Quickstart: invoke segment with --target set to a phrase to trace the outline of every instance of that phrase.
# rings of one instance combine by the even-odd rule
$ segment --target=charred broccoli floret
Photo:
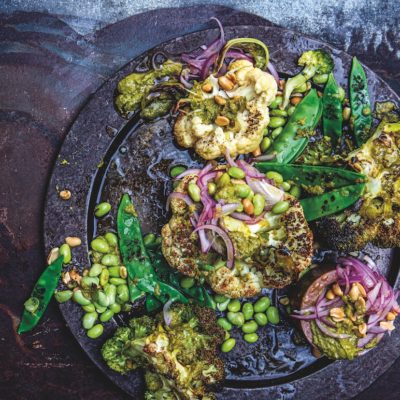
[[[400,119],[396,122],[388,122],[383,115],[383,120],[379,125],[371,138],[358,149],[349,154],[347,159],[350,166],[368,177],[365,191],[356,206],[340,214],[322,219],[317,222],[317,233],[332,248],[343,251],[349,251],[360,250],[369,242],[381,247],[400,247]],[[392,121],[396,115],[390,107],[390,120]]]
[[[316,75],[325,74],[329,74],[334,69],[334,63],[332,57],[324,50],[319,49],[315,50],[310,50],[303,53],[298,60],[298,65],[304,67],[300,73],[295,76],[288,79],[285,85],[283,96],[282,108],[286,108],[289,102],[290,96],[296,88],[300,86]]]
[[[149,391],[146,395],[146,399],[203,399],[211,396],[208,392],[212,387],[224,379],[224,366],[217,354],[217,350],[224,338],[223,330],[216,323],[215,313],[210,309],[194,306],[174,305],[169,312],[171,319],[170,325],[166,325],[161,314],[152,319],[148,317],[135,318],[131,320],[128,328],[119,328],[114,336],[103,345],[102,354],[109,367],[121,373],[144,366],[151,373],[146,376]]]

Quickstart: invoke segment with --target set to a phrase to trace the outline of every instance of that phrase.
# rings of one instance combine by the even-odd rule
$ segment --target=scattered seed
[[[78,237],[67,237],[66,236],[65,241],[70,247],[75,247],[80,246],[82,242],[80,238]]]
[[[70,199],[72,194],[71,193],[69,190],[63,190],[59,192],[59,197],[64,200],[68,200]]]

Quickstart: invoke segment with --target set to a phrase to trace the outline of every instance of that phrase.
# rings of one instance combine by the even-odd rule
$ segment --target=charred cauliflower
[[[352,168],[368,177],[365,191],[357,205],[341,214],[323,219],[317,223],[317,233],[327,244],[335,249],[346,251],[360,250],[369,242],[381,247],[400,247],[400,122],[390,123],[383,120],[372,137],[358,149],[349,154],[347,161]]]
[[[195,84],[187,101],[188,105],[181,110],[174,127],[174,133],[178,144],[186,148],[194,148],[197,154],[208,161],[222,156],[227,149],[231,156],[252,152],[257,148],[262,140],[264,129],[268,126],[269,120],[268,106],[275,98],[277,90],[277,84],[273,76],[255,67],[248,60],[238,60],[231,63],[225,76],[217,78],[212,75],[202,82]]]
[[[212,399],[213,395],[208,391],[224,379],[224,365],[217,355],[217,349],[224,339],[223,330],[216,323],[216,317],[211,309],[194,306],[173,305],[167,313],[170,320],[168,326],[163,320],[162,313],[153,318],[146,316],[132,319],[127,327],[118,328],[113,337],[107,340],[102,348],[102,356],[110,368],[120,373],[124,373],[142,366],[146,369],[146,382],[148,389],[144,399]]]
[[[222,241],[216,237],[212,238],[214,250],[205,253],[201,251],[199,240],[199,234],[195,232],[191,220],[191,216],[194,210],[192,206],[188,206],[181,198],[175,198],[171,200],[172,215],[171,219],[162,229],[162,249],[164,256],[171,267],[178,269],[182,274],[197,278],[204,276],[214,291],[231,298],[251,297],[256,295],[265,287],[283,287],[298,279],[299,274],[310,265],[313,251],[312,244],[312,234],[308,226],[299,202],[293,197],[282,192],[283,200],[288,201],[288,208],[286,212],[277,215],[267,210],[255,223],[247,224],[246,222],[228,215],[220,215],[218,223],[229,237],[235,250],[235,260],[233,268],[228,268],[227,263],[220,260],[220,254],[225,252]],[[240,203],[240,199],[234,197],[236,181],[227,184],[217,190],[215,197],[223,203]],[[197,175],[188,175],[183,179],[175,190],[183,194],[187,193],[189,184],[197,181]],[[222,251],[217,252],[218,247],[222,247]]]

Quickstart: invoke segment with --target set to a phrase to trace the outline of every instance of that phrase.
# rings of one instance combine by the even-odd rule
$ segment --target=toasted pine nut
[[[218,83],[220,87],[224,90],[229,91],[233,89],[234,85],[234,83],[229,79],[225,76],[222,76],[218,78]]]
[[[214,100],[217,104],[222,106],[226,104],[226,99],[221,96],[217,95],[214,98]]]
[[[81,239],[78,237],[67,237],[66,236],[65,241],[70,247],[76,247],[81,245]]]
[[[230,121],[227,117],[219,115],[216,119],[215,122],[217,125],[222,127],[225,126],[229,125]]]
[[[212,85],[210,83],[206,83],[202,86],[202,90],[207,93],[210,93],[213,89]]]

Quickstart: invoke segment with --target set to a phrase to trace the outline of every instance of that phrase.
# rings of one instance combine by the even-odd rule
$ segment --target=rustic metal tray
[[[113,213],[96,224],[93,218],[93,206],[100,200],[110,201],[115,214],[120,196],[125,190],[131,194],[142,220],[144,231],[158,231],[166,220],[165,205],[166,196],[171,189],[168,170],[173,164],[197,165],[202,162],[193,153],[179,148],[174,144],[170,117],[147,124],[134,115],[127,121],[119,117],[113,106],[113,95],[117,82],[125,75],[144,66],[155,52],[162,50],[175,54],[190,50],[208,42],[218,34],[217,30],[211,29],[171,40],[145,53],[125,66],[100,88],[88,101],[72,126],[62,147],[50,180],[45,208],[44,235],[47,250],[62,242],[65,236],[76,235],[82,237],[83,245],[74,250],[73,264],[83,268],[89,265],[88,244],[96,232],[115,227]],[[263,329],[258,344],[250,346],[240,342],[234,351],[226,355],[227,380],[217,397],[245,399],[252,397],[257,399],[284,398],[318,399],[324,392],[324,397],[349,398],[359,393],[387,369],[400,353],[400,334],[396,331],[374,350],[352,362],[342,361],[333,363],[324,358],[316,359],[289,321],[285,319],[276,327],[267,326]],[[325,44],[281,28],[258,26],[238,26],[226,28],[227,38],[248,36],[260,38],[269,46],[271,57],[278,70],[290,74],[297,72],[296,59],[303,50],[322,47],[331,51],[335,60],[335,76],[340,84],[346,88],[351,56]],[[80,344],[96,365],[120,387],[135,398],[142,396],[144,388],[140,373],[135,372],[122,376],[109,370],[101,359],[100,348],[105,339],[130,316],[118,316],[108,324],[102,337],[95,341],[88,339],[81,325],[82,308],[70,302],[60,305],[63,316]],[[396,250],[384,250],[368,245],[364,252],[379,262],[379,266],[393,284],[398,284],[398,255]],[[396,94],[380,78],[366,68],[372,101],[399,100]],[[60,201],[58,190],[70,189],[73,197],[68,201]],[[270,291],[274,302],[278,305],[277,299],[283,292]]]

